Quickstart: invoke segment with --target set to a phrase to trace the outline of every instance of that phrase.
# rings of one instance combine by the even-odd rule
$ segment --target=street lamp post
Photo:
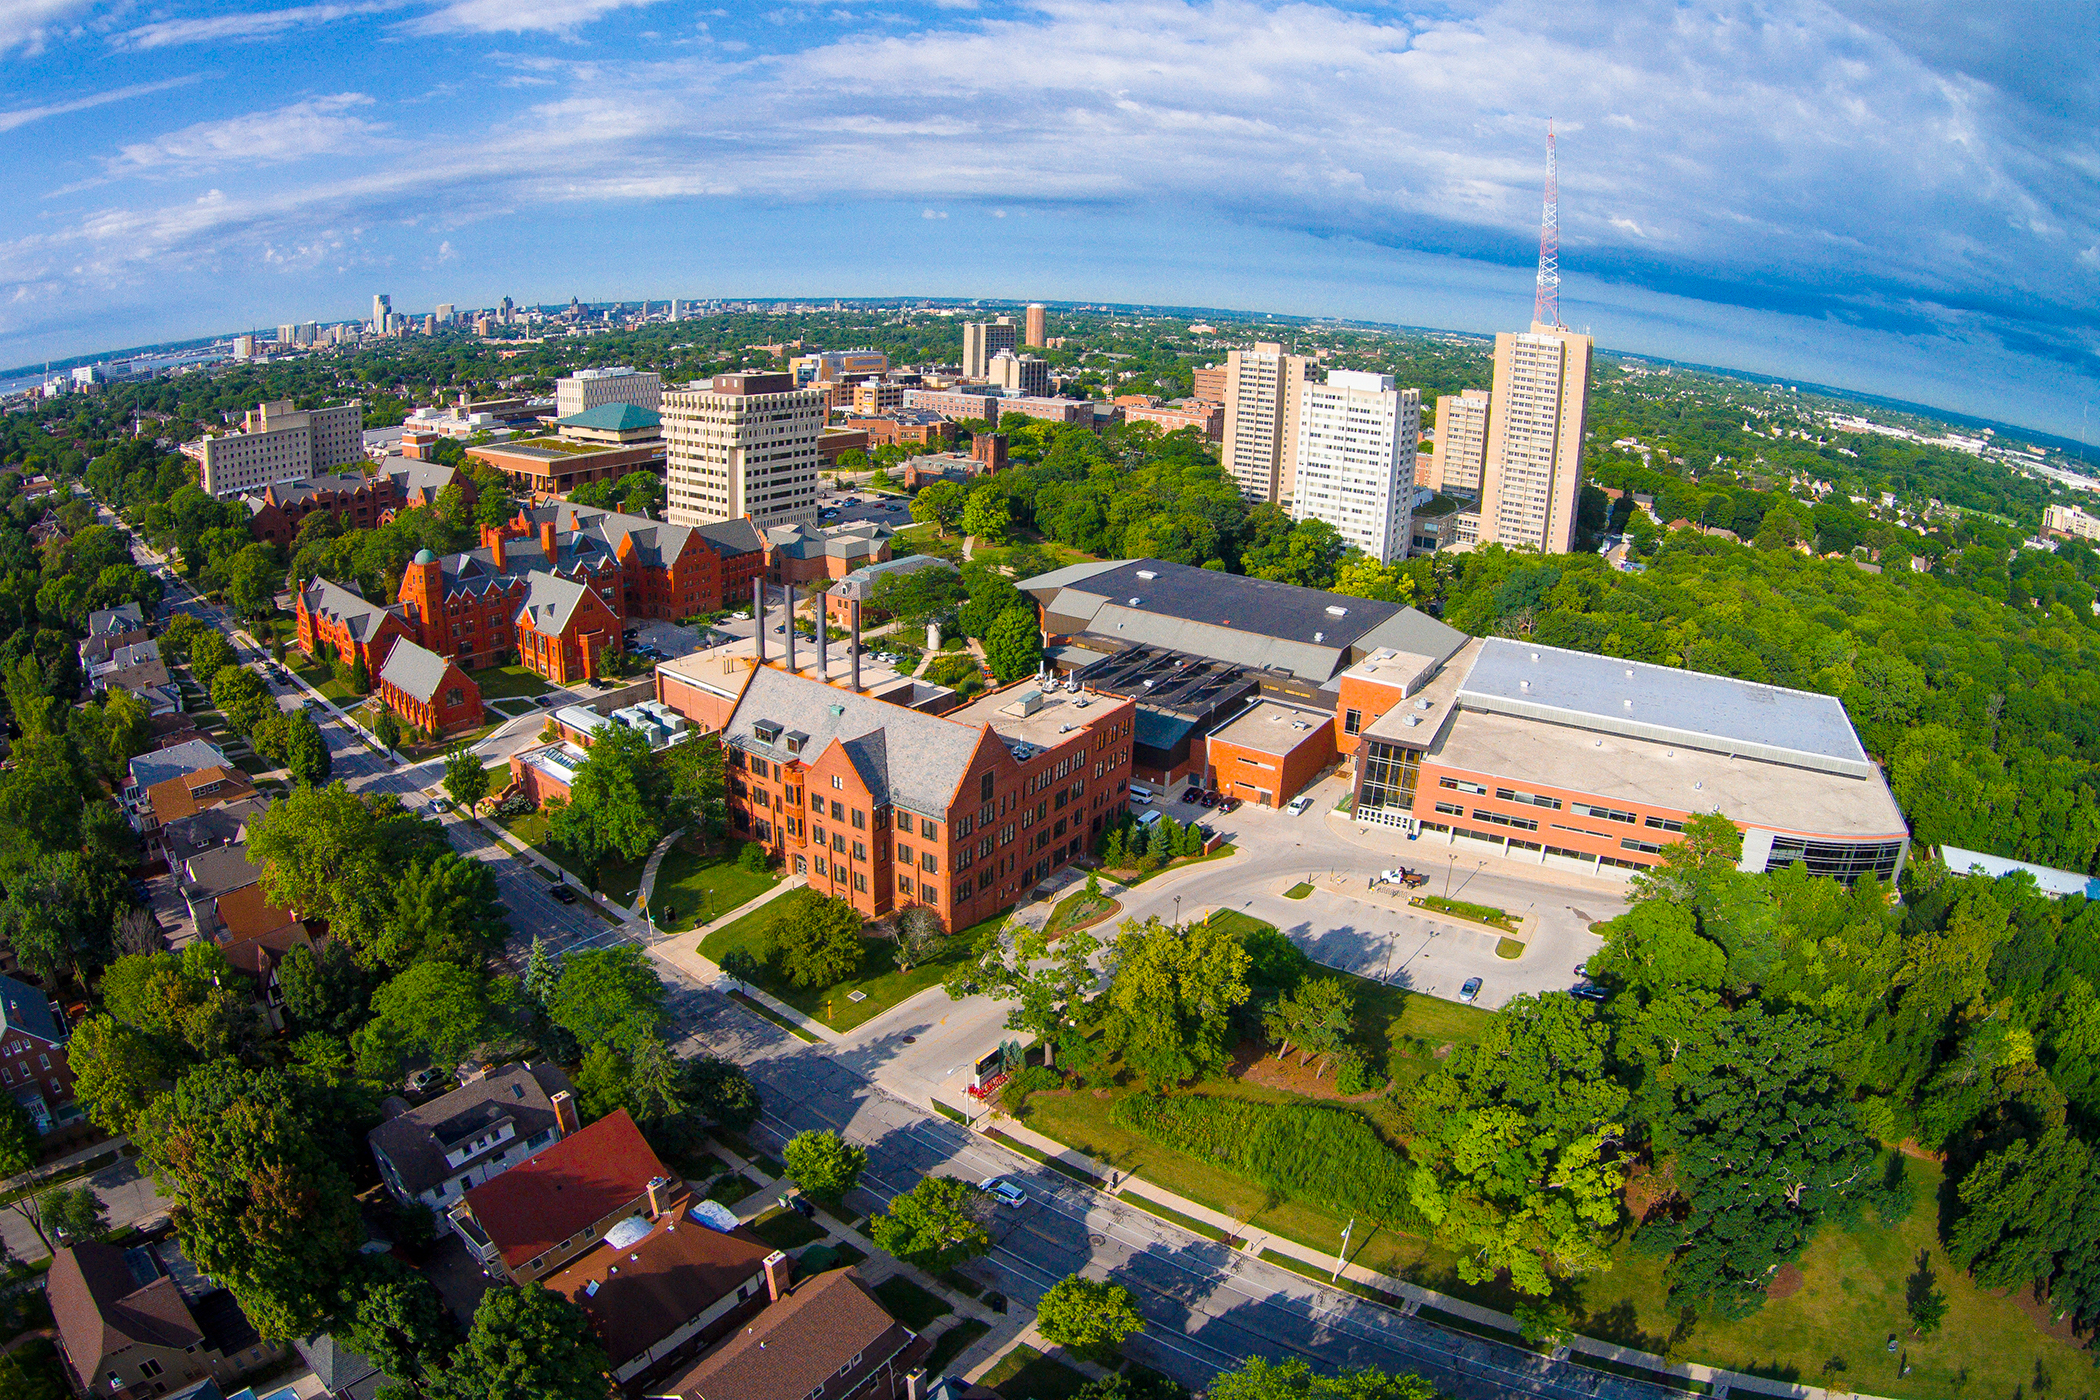
[[[1341,1247],[1338,1253],[1336,1266],[1330,1282],[1338,1281],[1339,1273],[1345,1262],[1349,1238],[1353,1230],[1353,1215],[1342,1236]]]
[[[1455,870],[1456,853],[1447,857],[1447,880],[1445,896],[1448,900],[1451,890],[1451,883]]]

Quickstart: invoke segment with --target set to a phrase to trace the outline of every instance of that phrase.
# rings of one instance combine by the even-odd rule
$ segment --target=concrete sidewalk
[[[770,890],[704,925],[680,934],[663,936],[649,943],[649,954],[704,987],[712,987],[726,975],[717,963],[697,951],[708,930],[724,926],[795,889],[806,887],[806,877],[794,876],[782,880]],[[741,994],[819,1042],[835,1045],[845,1044],[847,1036],[809,1017],[751,984],[736,982]]]

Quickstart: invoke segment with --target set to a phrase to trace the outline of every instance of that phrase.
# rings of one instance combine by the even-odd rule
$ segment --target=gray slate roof
[[[136,602],[127,602],[114,607],[92,611],[87,618],[90,637],[139,630],[144,626],[143,613]]]
[[[895,705],[766,666],[754,671],[723,731],[729,742],[748,752],[776,761],[813,760],[839,740],[878,804],[892,804],[943,818],[984,736],[985,730]],[[762,721],[780,725],[781,733],[773,743],[759,738],[753,727]],[[798,756],[784,747],[789,734],[806,734]]]
[[[526,595],[519,613],[543,634],[555,634],[565,629],[586,594],[590,592],[584,585],[551,573],[535,573],[529,576]]]
[[[185,891],[212,898],[259,883],[262,868],[248,860],[245,842],[201,852],[184,861]]]
[[[574,1090],[559,1066],[548,1063],[519,1063],[493,1070],[484,1078],[385,1121],[368,1133],[368,1143],[391,1162],[403,1185],[414,1195],[435,1187],[449,1177],[469,1170],[497,1147],[452,1168],[444,1161],[445,1144],[467,1140],[508,1118],[514,1123],[515,1140],[498,1146],[507,1149],[557,1124],[551,1094]]]
[[[937,567],[953,570],[954,566],[944,559],[926,555],[909,555],[863,566],[844,575],[829,591],[836,597],[866,602],[872,594],[875,584],[882,576],[891,574],[906,575]]]
[[[167,748],[135,756],[130,762],[130,776],[132,785],[142,790],[160,782],[216,766],[226,766],[226,754],[208,740],[195,739]]]
[[[375,635],[381,619],[387,614],[397,610],[374,604],[351,590],[317,577],[301,592],[307,609],[312,614],[340,623],[354,640],[365,641]]]
[[[321,1382],[327,1394],[340,1400],[370,1400],[382,1386],[394,1383],[367,1358],[337,1341],[332,1335],[324,1333],[294,1341],[295,1349]]]
[[[65,1029],[52,1009],[48,997],[42,992],[6,975],[0,975],[0,1038],[13,1031],[20,1031],[52,1044],[62,1043],[66,1038]]]
[[[401,639],[391,648],[381,669],[380,681],[384,684],[391,684],[412,698],[427,703],[434,696],[450,665],[447,659],[411,641]]]
[[[1458,693],[1462,708],[1524,717],[1863,778],[1878,774],[1837,698],[1646,663],[1489,637]]]
[[[259,795],[203,810],[162,826],[158,835],[169,851],[171,860],[179,864],[203,851],[244,841],[248,823],[270,807],[269,799]]]

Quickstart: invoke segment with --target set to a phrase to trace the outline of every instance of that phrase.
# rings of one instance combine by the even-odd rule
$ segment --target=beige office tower
[[[1528,333],[1498,333],[1480,507],[1480,543],[1540,549],[1544,553],[1569,553],[1574,540],[1592,342],[1589,336],[1534,322]]]
[[[1250,349],[1229,351],[1224,395],[1223,464],[1248,500],[1279,503],[1289,498],[1292,490],[1297,428],[1296,413],[1308,363],[1307,357],[1286,354],[1279,343],[1258,343]]]
[[[1018,351],[1019,329],[1013,325],[1011,318],[1003,316],[992,322],[967,322],[963,324],[964,340],[961,373],[964,379],[983,379],[988,376],[990,359],[1002,350]]]
[[[666,450],[666,518],[670,524],[690,526],[747,517],[761,527],[795,523],[816,524],[819,444],[828,416],[829,390],[821,388],[796,389],[792,376],[784,373],[734,373],[717,375],[703,387],[663,392],[660,407]]]
[[[1478,497],[1486,456],[1491,399],[1487,390],[1470,389],[1457,396],[1439,396],[1437,400],[1430,486],[1441,492],[1456,491]]]
[[[200,488],[212,496],[226,497],[281,482],[300,481],[363,460],[363,411],[360,401],[334,407],[298,410],[288,400],[266,402],[244,415],[241,430],[183,445],[182,451],[200,464]]]
[[[1037,303],[1027,306],[1025,321],[1025,345],[1030,348],[1039,348],[1044,346],[1047,338],[1046,309],[1043,304]]]
[[[1419,437],[1420,391],[1397,389],[1391,376],[1359,371],[1331,371],[1324,384],[1306,383],[1299,392],[1295,453],[1296,475],[1291,507],[1293,520],[1320,519],[1333,526],[1347,543],[1384,564],[1407,555],[1411,543],[1414,464]]]

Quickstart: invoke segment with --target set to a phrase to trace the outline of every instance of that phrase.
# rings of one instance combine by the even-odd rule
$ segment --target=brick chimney
[[[664,1212],[669,1195],[669,1178],[660,1175],[648,1181],[646,1189],[649,1219],[658,1219]]]
[[[490,550],[495,568],[500,571],[505,567],[505,536],[500,526],[483,525],[480,530],[482,547]]]
[[[767,1283],[770,1301],[777,1302],[788,1293],[792,1277],[793,1261],[782,1251],[776,1250],[765,1258],[762,1265]]]
[[[539,523],[539,536],[541,545],[551,563],[557,557],[557,534],[555,522],[551,519]]]
[[[906,1378],[904,1395],[906,1400],[923,1400],[926,1393],[927,1378],[925,1368],[921,1367],[910,1373]]]
[[[580,1127],[572,1093],[562,1089],[551,1096],[550,1103],[557,1118],[558,1136],[564,1137],[577,1131]]]

